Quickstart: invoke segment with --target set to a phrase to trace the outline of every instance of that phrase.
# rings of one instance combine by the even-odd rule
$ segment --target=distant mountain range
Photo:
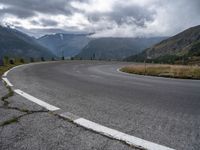
[[[68,34],[58,33],[56,34],[46,35],[38,39],[38,42],[42,45],[47,48],[53,53],[58,56],[62,56],[64,54],[65,57],[69,57],[77,55],[81,50],[82,48],[86,46],[91,39],[88,36],[92,34]]]
[[[151,47],[136,55],[131,56],[125,59],[125,60],[130,61],[144,61],[145,59],[149,62],[168,63],[178,63],[183,64],[181,63],[188,64],[200,64],[200,25],[188,29],[180,33],[161,42]]]
[[[163,40],[164,39],[166,39],[166,37],[162,37],[144,38],[115,38],[110,37],[106,38],[99,38],[91,40],[82,50],[75,58],[78,59],[94,59],[113,60],[121,60],[127,57],[140,52],[146,48],[147,48]]]
[[[38,39],[29,36],[19,31],[9,27],[0,26],[0,57],[9,56],[9,57],[28,58],[32,57],[34,58],[47,57],[52,58],[50,57],[60,56],[64,53],[65,57],[75,57],[76,59],[119,60],[134,61],[138,61],[142,62],[145,60],[148,62],[166,63],[189,64],[200,64],[200,25],[188,29],[170,38],[162,37],[138,38],[114,38],[110,37],[104,38],[91,38],[90,35],[92,34],[65,34],[59,33],[50,35],[46,35]]]
[[[0,57],[9,56],[9,57],[28,58],[32,57],[35,58],[46,57],[50,57],[54,56],[48,49],[40,45],[35,38],[29,36],[17,30],[7,27],[0,26]]]

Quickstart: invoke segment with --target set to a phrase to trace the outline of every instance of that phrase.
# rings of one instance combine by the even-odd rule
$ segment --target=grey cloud
[[[19,17],[30,17],[35,15],[35,11],[36,12],[48,14],[63,14],[68,15],[72,14],[73,9],[69,4],[68,5],[69,1],[63,0],[26,0],[1,0],[0,4],[1,3],[10,6],[9,8],[4,10],[5,11],[8,13],[15,15]]]
[[[151,11],[148,10],[142,7],[136,6],[129,6],[125,7],[120,5],[116,5],[114,8],[116,11],[109,14],[110,18],[114,20],[119,24],[128,23],[126,19],[128,17],[132,18],[136,21],[132,22],[139,26],[143,26],[145,22],[145,21],[149,21],[153,20],[153,16],[155,12]]]
[[[58,22],[51,20],[45,19],[41,19],[40,21],[41,25],[45,27],[46,26],[57,26],[58,24]]]
[[[34,16],[36,14],[34,12],[29,10],[17,7],[11,7],[9,8],[8,8],[0,10],[0,12],[2,15],[7,14],[11,14],[16,16],[20,18],[26,18]]]
[[[45,27],[51,26],[55,26],[54,27],[58,25],[58,22],[57,22],[53,20],[43,19],[39,19],[41,20],[32,20],[29,22],[33,25],[37,25]]]
[[[127,1],[122,0],[118,0],[113,3],[112,7],[112,11],[106,12],[92,11],[85,11],[77,8],[73,8],[69,3],[73,1],[78,1],[84,3],[90,4],[92,0],[0,0],[0,4],[4,4],[10,6],[4,9],[0,9],[0,19],[3,19],[4,14],[11,14],[16,16],[20,19],[29,19],[30,23],[33,25],[44,27],[44,29],[32,29],[28,30],[23,27],[23,23],[16,22],[12,22],[16,26],[22,31],[32,35],[39,36],[43,34],[59,32],[74,32],[82,30],[89,31],[93,30],[100,32],[102,31],[108,35],[106,32],[111,33],[118,32],[118,28],[120,28],[120,32],[131,35],[136,35],[136,32],[144,32],[138,34],[154,34],[158,35],[160,34],[169,36],[177,33],[189,27],[194,26],[200,24],[200,0],[190,0],[192,1],[184,0],[165,0],[167,1],[159,0],[152,0],[152,3],[148,3],[148,5],[141,5],[133,4],[127,5]],[[61,29],[58,29],[59,20],[58,22],[48,19],[48,16],[53,16],[59,14],[67,16],[72,16],[76,13],[80,13],[86,18],[88,18],[89,24],[82,24],[77,20],[78,24],[74,24],[74,22],[68,26],[63,25]],[[44,19],[37,18],[37,13],[46,14],[47,18],[42,18]],[[148,25],[154,22],[155,21],[157,22],[150,26]],[[76,21],[76,17],[74,20]]]
[[[155,13],[155,11],[150,11],[142,7],[138,6],[123,6],[119,4],[120,5],[116,5],[113,7],[114,11],[107,13],[101,13],[97,12],[86,14],[88,15],[88,19],[92,22],[97,22],[103,18],[108,18],[110,21],[114,21],[119,25],[126,23],[127,24],[134,24],[140,26],[144,26],[145,22],[147,21],[151,21],[153,20],[153,16]],[[130,20],[131,19],[133,20]]]

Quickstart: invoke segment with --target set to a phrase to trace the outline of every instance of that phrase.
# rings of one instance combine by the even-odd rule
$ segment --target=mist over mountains
[[[144,49],[149,47],[161,41],[167,37],[162,37],[142,38],[117,38],[109,37],[107,38],[100,38],[91,40],[82,50],[76,57],[78,59],[92,59],[111,60],[121,60],[131,55],[136,54],[140,52]]]
[[[57,56],[60,56],[64,55],[66,57],[71,57],[76,55],[81,51],[84,46],[86,46],[91,39],[89,36],[92,34],[68,34],[59,33],[55,34],[47,35],[43,36],[37,40],[41,45],[47,48],[54,54]]]

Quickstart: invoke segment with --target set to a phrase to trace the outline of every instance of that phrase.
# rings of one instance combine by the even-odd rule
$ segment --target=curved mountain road
[[[194,80],[169,79],[165,78],[141,76],[137,75],[131,75],[124,73],[118,72],[117,69],[129,63],[121,62],[85,61],[64,61],[62,62],[58,62],[35,64],[26,65],[13,70],[8,74],[8,78],[15,88],[20,89],[55,106],[67,111],[95,122],[140,138],[177,149],[200,149],[200,81]]]

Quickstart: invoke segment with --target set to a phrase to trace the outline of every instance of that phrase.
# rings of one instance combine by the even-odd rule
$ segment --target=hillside
[[[102,38],[94,39],[88,43],[88,45],[84,47],[80,53],[76,56],[76,58],[83,59],[91,59],[116,60],[121,60],[124,58],[133,54],[136,54],[140,52],[144,49],[154,44],[159,42],[164,39],[164,37],[146,38],[113,38],[109,37],[111,38]]]
[[[53,55],[50,51],[43,47],[39,44],[37,42],[35,39],[23,33],[11,28],[7,27],[0,26],[0,57],[8,56],[11,57],[20,57],[27,58],[31,57],[35,58],[44,57],[52,57]]]
[[[150,48],[147,49],[141,53],[127,58],[124,60],[131,61],[144,61],[146,56],[148,62],[150,62],[169,63],[175,63],[180,64],[178,63],[191,64],[200,64],[200,25],[188,29],[178,34],[159,43]]]
[[[56,34],[46,35],[38,39],[38,42],[42,45],[46,47],[51,50],[51,52],[58,56],[62,56],[62,52],[64,53],[65,57],[70,57],[75,55],[79,53],[84,46],[87,45],[90,40],[91,39],[87,36],[91,34],[66,34],[58,33]]]

